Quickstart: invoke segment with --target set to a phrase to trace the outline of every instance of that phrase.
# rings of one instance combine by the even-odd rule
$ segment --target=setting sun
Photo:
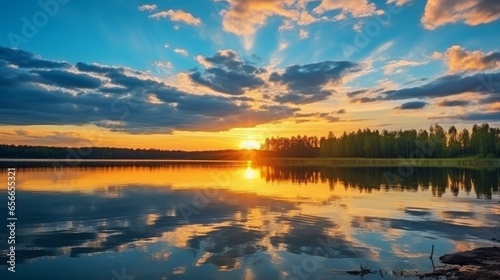
[[[244,149],[259,149],[260,147],[260,143],[258,141],[254,140],[246,140],[241,143],[241,148]]]

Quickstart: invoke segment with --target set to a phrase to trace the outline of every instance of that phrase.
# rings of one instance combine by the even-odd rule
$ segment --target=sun
[[[247,150],[255,149],[259,149],[260,147],[260,143],[258,141],[254,140],[246,140],[241,143],[241,148],[244,149],[249,149]]]

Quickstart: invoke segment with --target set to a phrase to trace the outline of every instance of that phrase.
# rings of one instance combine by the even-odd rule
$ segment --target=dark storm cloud
[[[500,113],[499,111],[495,111],[493,112],[485,112],[471,113],[463,115],[457,116],[460,119],[468,121],[495,121],[500,121]]]
[[[427,102],[417,101],[412,101],[404,103],[399,107],[395,107],[398,109],[403,110],[409,110],[422,109],[428,105],[428,103]]]
[[[125,87],[130,90],[137,88],[146,88],[156,86],[161,86],[161,84],[157,82],[150,79],[143,79],[136,77],[117,72],[118,73],[111,73],[106,75],[107,77],[111,79],[114,84],[120,85]]]
[[[421,99],[431,99],[452,96],[467,93],[477,93],[481,95],[477,101],[481,104],[489,104],[500,101],[500,73],[479,73],[474,75],[466,76],[462,74],[444,76],[419,86],[394,90],[383,91],[374,97],[360,97],[351,99],[351,103],[365,103],[395,100],[400,100],[416,98]],[[452,118],[456,119],[465,118],[466,120],[497,121],[498,117],[494,114],[486,113],[477,113],[464,116],[446,116],[432,117],[429,119],[435,119]],[[450,100],[438,102],[437,105],[442,107],[459,106],[467,106],[473,103],[468,100]],[[407,102],[397,109],[422,109],[425,105],[424,103]]]
[[[60,87],[75,88],[85,88],[92,89],[97,88],[101,86],[101,81],[98,79],[85,74],[77,74],[65,71],[59,70],[35,70],[31,72],[38,74],[43,82],[50,85],[55,85]]]
[[[382,100],[381,99],[377,97],[362,97],[360,98],[355,98],[350,101],[350,103],[369,103],[374,102]]]
[[[467,121],[482,122],[496,122],[500,121],[500,111],[489,111],[485,112],[477,112],[464,114],[454,115],[441,116],[435,117],[429,117],[428,119],[436,120],[445,119],[451,119]]]
[[[358,95],[363,94],[369,91],[368,89],[363,89],[359,90],[353,91],[347,93],[348,98],[349,97],[353,97]]]
[[[248,104],[238,105],[227,99],[222,97],[217,96],[205,95],[192,95],[188,96],[184,96],[181,98],[177,109],[196,114],[200,114],[210,116],[217,116],[222,117],[230,115],[235,111],[239,111],[249,109],[250,106]]]
[[[76,65],[77,69],[82,72],[90,72],[100,74],[115,75],[120,73],[124,73],[127,71],[134,74],[141,74],[141,72],[130,69],[129,69],[122,67],[114,67],[95,64],[90,64],[79,62]]]
[[[9,125],[86,125],[93,124],[114,131],[137,134],[171,133],[176,130],[191,131],[223,131],[238,127],[249,127],[290,117],[299,109],[286,106],[262,106],[256,109],[252,108],[248,102],[253,99],[243,96],[217,96],[206,94],[192,94],[149,78],[147,74],[129,69],[81,63],[76,65],[77,72],[61,69],[32,68],[26,69],[11,66],[10,62],[0,59],[0,99],[0,124]],[[240,65],[243,72],[250,73],[261,70],[238,64],[232,57],[226,58],[217,56],[212,58],[212,63],[223,65]],[[13,51],[7,52],[4,47],[3,53],[9,53],[9,61],[26,61],[26,58],[34,58],[34,55],[21,51]],[[50,62],[39,58],[38,65],[46,67]],[[38,63],[30,62],[31,67]]]
[[[50,61],[39,58],[32,54],[18,49],[7,48],[0,46],[0,60],[4,60],[9,64],[15,65],[22,68],[43,68],[41,69],[50,68],[65,68],[69,67],[69,64],[65,62],[60,62]]]
[[[263,80],[255,75],[221,68],[209,68],[202,73],[197,71],[189,75],[194,82],[208,87],[218,92],[233,95],[243,95],[246,89],[252,89],[260,87],[264,84]]]
[[[500,80],[500,73],[486,74],[481,73],[470,76],[452,75],[444,76],[426,84],[417,87],[386,91],[381,93],[381,99],[386,100],[397,100],[413,98],[429,98],[444,97],[463,93],[472,92],[496,94],[500,93],[500,88],[498,84]]]
[[[309,122],[315,120],[324,120],[328,122],[338,122],[342,120],[338,117],[333,115],[338,113],[339,112],[334,112],[330,113],[326,112],[318,112],[316,113],[298,113],[294,114],[294,117],[298,119],[294,121],[297,123]]]
[[[238,59],[237,54],[233,51],[225,50],[227,51],[219,51],[215,56],[202,58],[207,62],[213,65],[202,72],[195,70],[189,76],[192,81],[198,84],[206,86],[218,92],[233,95],[240,95],[244,94],[245,90],[257,88],[266,84],[258,75],[265,72],[265,70],[261,68],[257,68]]]
[[[8,65],[8,63],[2,60],[0,60],[0,86],[5,86],[14,87],[22,83],[32,81],[36,78],[33,74],[22,71],[14,67]]]
[[[485,64],[491,64],[497,62],[497,63],[500,62],[500,52],[494,52],[492,53],[487,55],[483,58],[482,59]]]
[[[413,83],[422,82],[428,80],[428,78],[422,78],[418,79],[413,79],[409,81],[403,83],[404,85],[408,85]]]
[[[100,91],[104,93],[124,93],[128,91],[128,89],[123,87],[104,87],[100,88]]]
[[[332,93],[331,91],[323,90],[323,87],[329,83],[338,83],[345,74],[361,71],[359,64],[347,61],[326,61],[322,62],[304,65],[295,65],[287,67],[284,73],[273,72],[269,77],[269,81],[277,83],[286,86],[289,92],[283,95],[274,97],[277,102],[285,102],[297,104],[304,104],[311,103],[327,99]]]
[[[305,104],[313,103],[327,99],[327,98],[333,94],[329,91],[321,90],[313,94],[308,94],[294,93],[294,92],[281,95],[277,96],[274,97],[274,100],[281,103]]]
[[[88,64],[80,62],[79,61],[76,65],[76,66],[79,71],[86,72],[91,72],[101,74],[106,74],[119,73],[123,72],[123,69],[119,68],[110,67],[93,64]]]
[[[438,106],[443,107],[449,107],[462,106],[466,106],[471,104],[471,102],[466,100],[445,100],[438,103],[437,104]]]

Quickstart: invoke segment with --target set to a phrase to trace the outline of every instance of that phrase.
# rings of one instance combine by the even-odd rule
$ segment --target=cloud
[[[264,25],[269,17],[274,16],[279,16],[292,19],[299,17],[296,11],[292,10],[292,6],[295,2],[295,0],[269,0],[265,1],[259,0],[227,0],[229,7],[227,10],[222,11],[223,21],[223,29],[226,31],[237,35],[243,37],[244,44],[246,49],[250,49],[252,45],[253,37],[257,30]]]
[[[387,0],[386,4],[394,4],[398,6],[402,6],[413,2],[413,0]]]
[[[286,49],[287,47],[288,49],[289,44],[286,42],[281,42],[278,47],[278,51],[282,51]]]
[[[157,5],[153,4],[148,5],[148,4],[140,6],[137,8],[141,11],[152,11],[156,9],[157,7]]]
[[[438,117],[430,118],[431,119],[446,119],[444,118],[453,119],[457,119],[466,121],[483,122],[499,122],[500,120],[500,111],[495,111],[491,112],[482,112],[470,113],[458,115],[454,115],[442,117]]]
[[[72,132],[48,131],[38,131],[35,133],[31,131],[23,129],[9,129],[11,130],[6,130],[0,133],[4,135],[3,139],[4,138],[10,138],[15,139],[16,143],[26,145],[61,145],[61,143],[65,143],[67,145],[77,146],[80,145],[84,146],[89,144],[91,141],[78,133]],[[22,137],[15,137],[20,136]]]
[[[188,55],[188,53],[185,49],[177,48],[173,50],[175,51],[174,52],[181,55],[186,56]]]
[[[136,74],[141,74],[141,72],[130,69],[129,68],[121,67],[108,66],[96,64],[89,64],[81,62],[77,62],[79,63],[76,63],[76,67],[79,71],[84,72],[91,73],[104,74],[112,76],[120,75],[125,73]]]
[[[169,11],[164,11],[153,14],[148,17],[156,19],[164,18],[168,18],[172,21],[177,22],[183,22],[189,25],[197,26],[201,24],[201,20],[199,18],[195,18],[192,14],[179,10],[173,11],[175,10],[167,10]]]
[[[428,103],[427,102],[417,101],[412,101],[404,103],[399,107],[395,107],[398,109],[403,110],[411,110],[422,109],[428,105]]]
[[[285,103],[302,104],[306,104],[313,103],[325,100],[330,96],[333,94],[329,91],[323,90],[321,90],[314,93],[306,94],[295,93],[293,92],[280,95],[274,97],[274,100],[281,103]]]
[[[435,51],[435,52],[432,53],[431,58],[434,59],[442,59],[443,55],[443,54],[440,53]]]
[[[341,13],[336,17],[337,21],[345,18],[349,15],[356,18],[361,17],[366,17],[371,16],[377,14],[384,13],[380,10],[377,10],[376,4],[371,3],[367,0],[352,1],[350,0],[322,0],[319,6],[313,9],[313,13],[322,14],[328,11],[336,10],[340,10]]]
[[[426,5],[424,14],[421,21],[425,29],[433,30],[437,27],[452,23],[462,22],[471,26],[476,26],[482,24],[490,23],[500,18],[500,2],[495,0],[428,0]]]
[[[415,66],[424,65],[428,63],[430,61],[419,61],[399,60],[393,60],[388,63],[388,64],[384,66],[384,74],[391,74],[404,72],[402,68]]]
[[[450,73],[463,72],[485,70],[496,69],[500,68],[500,52],[493,52],[485,53],[481,51],[469,51],[457,45],[454,45],[446,50],[446,52],[440,57],[443,57],[448,66]]]
[[[424,85],[410,88],[404,88],[396,90],[383,91],[379,97],[371,100],[371,101],[382,100],[397,100],[415,98],[430,98],[443,97],[470,92],[476,92],[484,94],[491,94],[498,95],[500,92],[500,88],[497,81],[500,81],[500,73],[487,74],[479,73],[471,76],[455,75],[449,75],[441,77]]]
[[[362,94],[366,93],[370,90],[366,89],[359,89],[361,90],[357,90],[349,92],[347,94],[348,97],[352,97]]]
[[[93,89],[101,87],[101,81],[98,79],[90,76],[86,74],[77,74],[65,71],[59,70],[33,70],[32,73],[36,73],[40,77],[42,82],[49,85],[55,85],[60,87],[77,88],[82,88]]]
[[[340,118],[334,115],[335,114],[343,114],[341,113],[335,112],[331,113],[325,112],[318,112],[314,113],[298,113],[294,114],[294,118],[297,118],[294,123],[299,123],[310,122],[314,120],[321,120],[333,123],[334,122],[340,122],[341,120]]]
[[[350,103],[360,103],[358,104],[369,103],[379,101],[382,99],[375,97],[376,98],[370,97],[361,97],[359,98],[355,98],[350,101]]]
[[[206,60],[203,56],[199,55],[197,55],[196,57],[195,55],[195,60],[201,65],[205,68],[209,68],[212,67],[212,64]]]
[[[84,63],[80,62],[75,65],[60,64],[38,58],[39,62],[27,63],[31,68],[27,69],[12,66],[10,62],[15,63],[35,56],[28,53],[0,47],[0,99],[0,125],[95,125],[112,131],[133,134],[147,134],[170,133],[177,131],[223,131],[238,127],[250,127],[287,118],[300,109],[282,105],[253,107],[250,98],[239,98],[219,96],[207,94],[193,94],[175,86],[165,84],[162,80],[147,73],[126,68]],[[217,67],[236,69],[226,71],[236,71],[249,77],[264,70],[245,64],[236,58],[234,53],[224,50],[213,57],[204,58]],[[228,76],[226,82],[229,86],[235,82]],[[48,66],[53,68],[33,68],[32,65]],[[245,82],[240,82],[235,86],[246,86]],[[257,84],[262,84],[263,80],[258,80]],[[54,69],[57,64],[62,68]],[[6,56],[11,61],[5,61]],[[218,85],[227,86],[223,83]]]
[[[471,104],[471,102],[467,100],[444,100],[439,102],[435,105],[437,105],[441,107],[448,107],[463,106],[467,106]]]
[[[304,29],[300,29],[299,32],[299,37],[302,39],[307,39],[309,37],[309,33],[308,31]]]
[[[167,61],[166,62],[160,61],[156,61],[154,64],[156,67],[161,69],[168,70],[172,70],[173,68],[173,66],[171,62]]]
[[[23,68],[40,68],[44,69],[55,68],[68,68],[69,64],[65,62],[51,61],[40,58],[32,54],[22,50],[18,49],[7,48],[0,45],[0,60],[4,60],[8,64],[14,65]]]
[[[304,104],[311,103],[327,99],[333,92],[324,88],[329,84],[338,84],[346,74],[360,71],[360,65],[349,61],[324,61],[324,62],[302,65],[293,65],[286,68],[283,73],[274,72],[269,76],[269,81],[286,86],[289,92],[274,98],[279,102],[285,102],[297,104]]]
[[[240,95],[244,94],[246,90],[255,89],[265,84],[264,80],[258,76],[266,71],[261,68],[257,68],[240,60],[236,52],[231,50],[218,51],[214,57],[197,57],[197,60],[207,67],[203,73],[197,70],[193,72],[189,75],[192,81],[198,84],[206,86],[216,91],[227,94],[234,95]]]
[[[300,14],[297,24],[302,26],[311,24],[319,20],[312,15],[306,10],[302,11],[301,10]]]
[[[346,112],[346,110],[345,109],[341,109],[337,111],[337,114],[345,114]]]

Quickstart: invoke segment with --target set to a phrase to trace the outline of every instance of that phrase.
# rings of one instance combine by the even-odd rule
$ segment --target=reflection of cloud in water
[[[440,236],[446,237],[453,240],[462,240],[467,236],[471,237],[489,239],[487,232],[495,227],[483,226],[472,226],[461,224],[457,224],[452,221],[451,222],[435,220],[411,220],[392,218],[366,217],[354,217],[352,221],[352,227],[356,228],[359,230],[384,232],[384,228],[397,229],[407,231],[416,231],[428,233],[436,233]],[[500,222],[500,217],[497,217],[497,223]]]
[[[391,250],[393,254],[401,258],[406,259],[418,258],[428,256],[428,253],[418,253],[411,251],[415,248],[411,248],[406,244],[392,244],[391,246]]]
[[[233,193],[226,190],[220,190],[219,196],[211,201],[196,215],[190,216],[190,224],[186,224],[178,209],[172,210],[172,205],[192,205],[193,190],[174,190],[131,186],[121,188],[121,196],[90,196],[86,194],[74,192],[59,193],[55,192],[32,193],[28,192],[20,193],[18,198],[22,198],[24,207],[18,208],[18,215],[25,217],[18,229],[18,241],[21,245],[15,260],[19,263],[38,257],[60,255],[64,252],[73,257],[85,254],[92,254],[107,251],[123,252],[132,248],[143,248],[152,242],[167,241],[174,246],[198,249],[212,253],[207,261],[229,267],[235,265],[233,258],[253,254],[258,251],[263,251],[267,248],[259,243],[267,232],[262,226],[268,223],[266,217],[270,212],[285,213],[297,208],[293,203],[261,197],[254,194]],[[236,213],[241,213],[243,218],[235,221]],[[203,240],[204,247],[197,247],[196,243]],[[153,260],[167,256],[154,255]],[[6,261],[4,253],[0,261]]]
[[[172,274],[176,275],[180,274],[184,274],[186,271],[186,266],[183,266],[179,267],[174,268],[173,272],[172,270]]]
[[[154,260],[161,260],[165,261],[168,260],[171,255],[171,253],[169,252],[156,252],[151,255],[151,258]]]
[[[198,269],[233,270],[240,268],[246,279],[260,278],[262,271],[253,267],[271,267],[271,274],[279,277],[280,269],[305,255],[316,255],[336,260],[324,260],[324,263],[343,262],[335,258],[363,258],[372,261],[379,261],[385,245],[371,239],[371,233],[377,234],[385,241],[403,242],[397,239],[413,231],[437,233],[435,236],[456,240],[486,236],[493,228],[486,226],[499,221],[497,204],[484,204],[479,200],[456,202],[458,206],[440,204],[436,207],[427,204],[429,195],[416,196],[393,192],[389,195],[379,193],[347,192],[329,189],[327,184],[293,186],[289,184],[261,185],[261,181],[248,182],[248,189],[218,190],[218,195],[208,199],[208,203],[186,221],[178,205],[193,205],[193,197],[204,190],[192,186],[183,188],[134,185],[102,188],[93,192],[20,192],[17,197],[24,202],[18,208],[18,215],[23,217],[23,222],[19,225],[17,238],[20,246],[15,259],[20,263],[39,257],[94,255],[103,252],[127,252],[133,249],[145,252],[147,261],[175,263],[171,273],[188,276],[198,267],[176,263],[179,252],[189,256],[187,261],[204,267]],[[380,175],[370,171],[365,179],[359,176],[359,170],[343,175],[331,173],[346,182],[351,177],[357,180],[352,185],[364,190],[362,183]],[[408,259],[420,257],[402,247],[394,245],[392,249],[393,255]],[[332,179],[326,172],[305,172],[310,183]],[[299,182],[303,179],[300,174],[282,172],[276,168],[276,176]],[[456,220],[478,221],[475,227],[472,223],[458,224]],[[266,192],[244,193],[254,188],[260,190],[268,188]],[[5,264],[5,254],[1,254],[0,261]],[[411,204],[403,200],[411,196]],[[408,207],[425,205],[430,208]],[[274,198],[270,195],[275,192],[280,193]],[[378,217],[363,217],[367,214]],[[419,182],[409,187],[417,187]],[[460,205],[466,205],[472,208],[465,208]],[[299,194],[305,198],[299,199]]]
[[[268,248],[257,244],[265,235],[265,232],[256,230],[245,229],[237,226],[223,226],[225,227],[220,227],[204,235],[191,238],[188,243],[191,248],[204,251],[206,255],[199,263],[212,263],[223,270],[231,270],[237,267],[239,263],[238,258],[245,256],[254,254],[258,251],[264,251]]]
[[[199,264],[213,263],[220,270],[232,270],[240,267],[242,258],[267,253],[271,259],[277,260],[277,251],[284,250],[294,254],[314,254],[316,248],[320,246],[318,239],[324,240],[327,244],[317,255],[332,258],[363,258],[372,255],[371,250],[358,246],[347,239],[329,219],[310,215],[290,215],[298,209],[297,203],[263,197],[248,193],[235,193],[221,189],[218,196],[212,200],[186,223],[178,209],[172,212],[172,205],[192,205],[193,190],[176,190],[129,186],[121,188],[120,196],[90,196],[86,194],[72,192],[60,193],[54,192],[35,193],[25,192],[18,195],[28,207],[19,207],[19,215],[26,217],[19,229],[18,241],[27,249],[18,251],[17,260],[19,264],[29,259],[66,254],[73,257],[109,251],[124,252],[135,248],[145,252],[150,243],[166,242],[175,248],[196,250]],[[149,254],[152,261],[169,260],[173,251],[167,247],[161,251]],[[30,228],[38,230],[31,233]],[[5,254],[0,259],[4,262]]]
[[[426,216],[431,215],[431,210],[428,208],[410,207],[406,207],[404,212],[410,215],[415,216]]]
[[[465,211],[444,211],[441,213],[443,213],[445,217],[450,219],[463,218],[474,218],[475,214],[476,213]]]
[[[370,257],[373,253],[370,249],[359,246],[347,240],[347,237],[340,231],[334,231],[338,227],[327,218],[304,215],[289,217],[280,217],[280,221],[286,224],[290,224],[291,230],[286,234],[277,235],[271,238],[271,242],[274,246],[285,245],[288,252],[296,254],[304,253],[310,255],[314,255],[329,258],[365,258]]]

